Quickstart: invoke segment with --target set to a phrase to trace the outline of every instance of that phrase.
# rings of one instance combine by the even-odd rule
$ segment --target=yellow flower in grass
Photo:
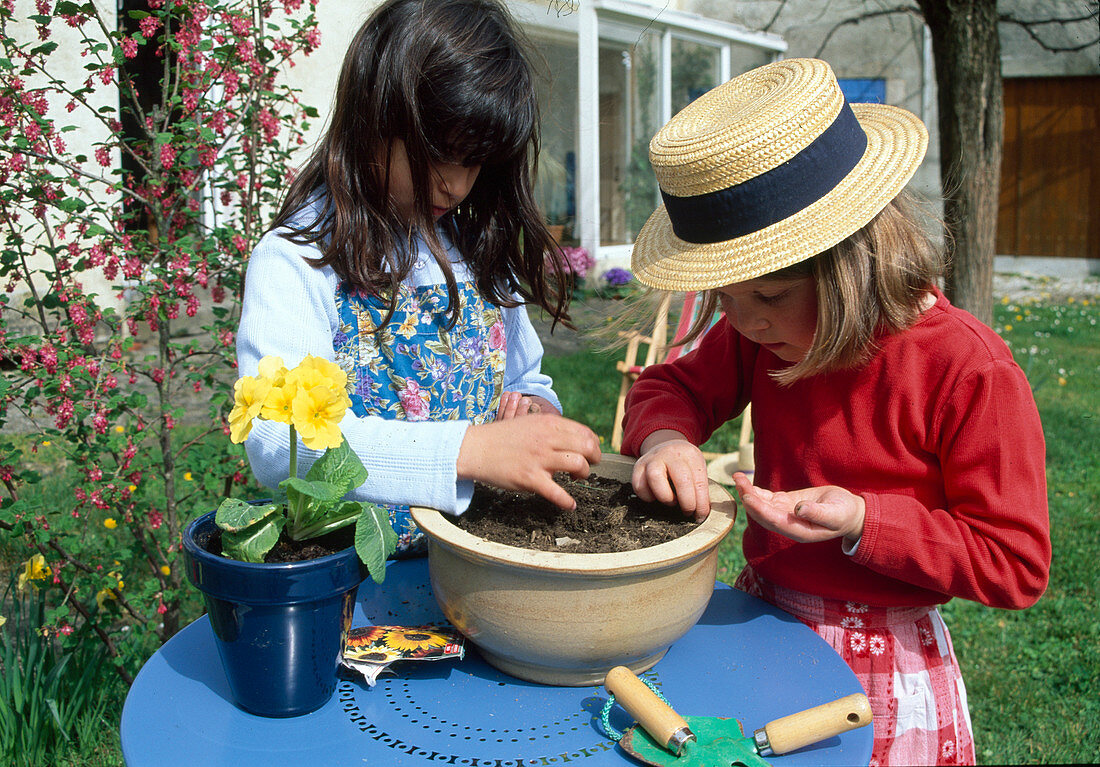
[[[44,556],[40,554],[35,554],[24,563],[24,571],[19,574],[18,580],[17,589],[21,591],[25,588],[27,581],[43,580],[52,574],[51,570],[45,563]]]
[[[272,385],[269,379],[246,376],[238,379],[234,387],[234,395],[235,405],[229,416],[231,442],[240,443],[246,439],[251,429],[253,419],[260,414]]]
[[[162,565],[160,568],[160,572],[165,576],[169,576],[171,574],[171,570],[170,566],[166,565]]]
[[[342,442],[342,435],[339,426],[347,407],[347,395],[342,392],[335,392],[323,386],[316,386],[310,389],[298,391],[293,403],[293,423],[307,448],[318,450],[338,447]]]
[[[112,530],[117,527],[117,521],[113,518],[109,517],[104,520],[103,524],[106,529]]]

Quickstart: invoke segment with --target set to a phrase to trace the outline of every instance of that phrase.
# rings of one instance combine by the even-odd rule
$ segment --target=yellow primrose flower
[[[338,425],[346,410],[345,400],[346,395],[336,393],[322,386],[318,386],[305,391],[300,391],[293,401],[293,422],[306,447],[316,450],[338,447],[342,442],[342,435]]]
[[[288,424],[292,422],[293,402],[298,390],[298,385],[296,379],[288,374],[286,377],[279,379],[278,383],[272,385],[264,401],[259,415],[262,419],[280,422]]]
[[[171,568],[167,565],[162,565],[160,568],[161,573],[165,576],[169,576],[171,573]]]
[[[43,554],[35,554],[24,563],[24,571],[19,574],[17,588],[18,590],[22,591],[28,581],[39,580],[43,580],[52,574],[51,570],[45,563]]]
[[[42,443],[43,446],[49,446],[53,443],[49,440],[44,440]]]
[[[192,473],[188,471],[183,474],[185,481],[193,481],[193,477]]]
[[[323,358],[311,355],[307,355],[293,372],[298,375],[299,384],[312,388],[316,386],[325,386],[335,392],[346,392],[347,382],[347,374],[339,365]]]
[[[104,520],[103,525],[108,529],[115,529],[117,526],[117,521],[113,518],[109,517]]]
[[[1010,324],[1006,324],[1004,327],[1005,332],[1010,332],[1013,328],[1014,327]]]
[[[5,624],[7,619],[3,616],[0,616],[0,627],[1,627]]]
[[[278,356],[269,355],[262,358],[258,364],[258,372],[260,377],[270,380],[274,386],[279,380],[283,378],[287,375],[288,371],[282,358]]]
[[[136,491],[138,487],[134,484],[130,484],[129,486],[128,484],[128,490],[132,493]]]
[[[114,428],[115,432],[120,433],[124,432],[124,427],[120,425],[116,425]]]
[[[271,383],[268,379],[246,376],[241,378],[235,383],[234,390],[235,405],[229,416],[229,420],[231,431],[231,442],[240,443],[246,439],[251,429],[253,419],[260,413],[271,387]]]

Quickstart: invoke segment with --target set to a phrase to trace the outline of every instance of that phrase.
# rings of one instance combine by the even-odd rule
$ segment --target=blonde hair
[[[896,197],[868,224],[835,246],[813,257],[765,276],[774,280],[813,278],[817,296],[817,324],[811,345],[803,359],[791,366],[772,373],[773,378],[783,384],[828,371],[857,367],[873,355],[879,335],[899,332],[911,325],[920,314],[924,297],[943,273],[942,256],[921,223],[926,214],[906,192]],[[689,342],[707,329],[718,304],[718,292],[707,292],[697,318],[681,342]]]

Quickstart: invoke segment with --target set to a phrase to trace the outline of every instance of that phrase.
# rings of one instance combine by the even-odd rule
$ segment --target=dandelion
[[[160,572],[165,576],[169,576],[171,573],[171,568],[167,565],[162,565],[160,568]]]
[[[109,517],[104,520],[103,524],[106,529],[112,530],[117,527],[117,521],[113,518]]]
[[[185,481],[193,481],[193,477],[192,473],[188,471],[189,472],[185,472],[183,476]]]
[[[24,563],[24,570],[19,574],[17,588],[18,590],[22,591],[28,581],[43,580],[50,576],[52,572],[50,568],[46,565],[43,554],[35,554]]]
[[[124,427],[120,425],[115,425],[114,429],[116,433],[123,433],[125,429],[124,428]]]
[[[1007,332],[1011,332],[1014,326],[1010,324],[1006,324],[1004,327],[1004,331]]]

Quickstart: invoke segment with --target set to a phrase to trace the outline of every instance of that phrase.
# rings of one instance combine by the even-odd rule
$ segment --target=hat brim
[[[633,248],[632,271],[642,284],[662,290],[681,291],[707,290],[759,277],[815,256],[842,241],[870,222],[907,184],[924,158],[929,138],[922,122],[907,110],[881,104],[854,104],[850,105],[869,141],[861,161],[830,191],[792,216],[749,234],[722,242],[701,244],[684,241],[676,236],[664,205],[657,208],[640,231]]]

